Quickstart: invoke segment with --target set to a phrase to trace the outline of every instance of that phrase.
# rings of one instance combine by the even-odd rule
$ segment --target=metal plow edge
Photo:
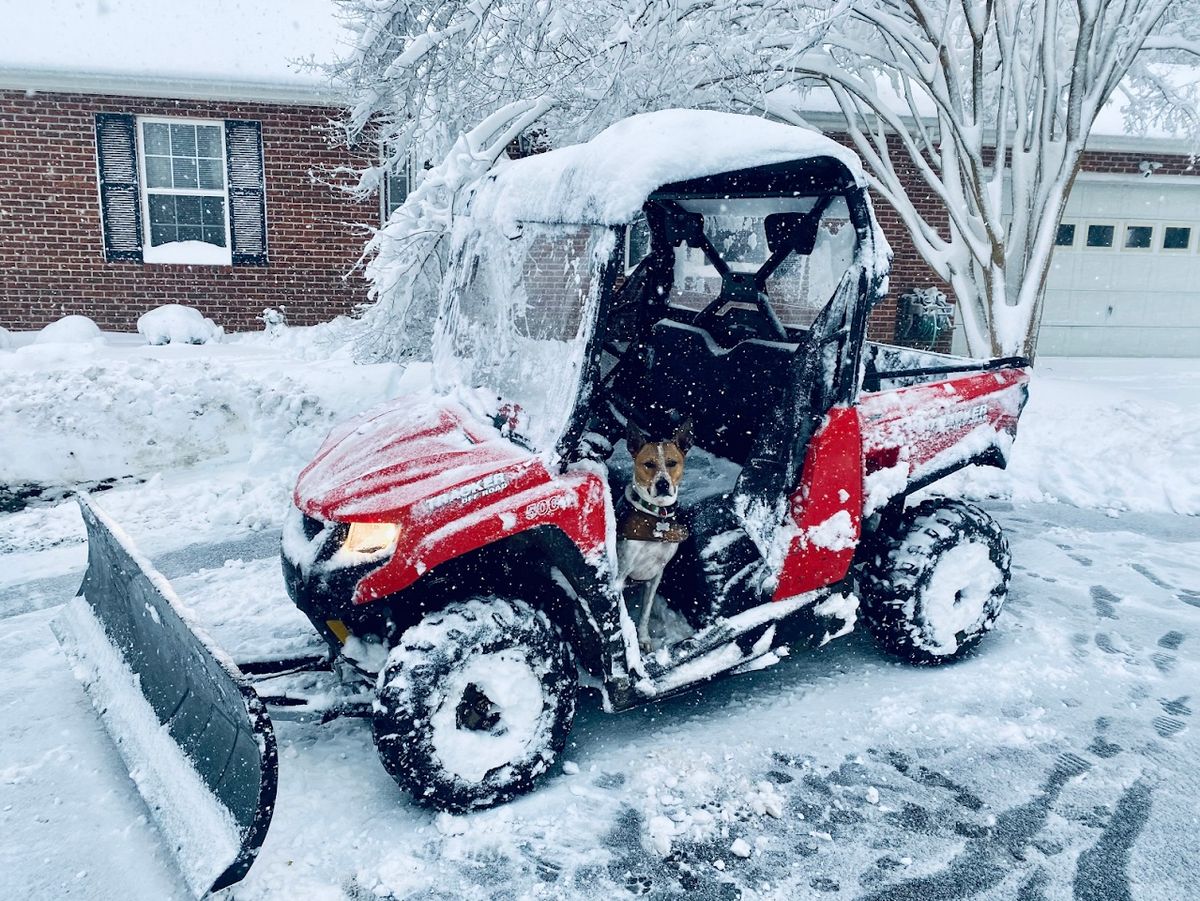
[[[236,665],[194,621],[165,578],[143,557],[119,527],[84,494],[78,498],[88,533],[88,568],[79,593],[53,623],[55,633],[176,858],[187,885],[198,898],[241,881],[256,858],[271,822],[277,786],[277,752],[272,724],[263,704]]]

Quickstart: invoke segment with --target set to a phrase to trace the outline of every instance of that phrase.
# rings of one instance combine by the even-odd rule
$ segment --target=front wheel
[[[431,614],[405,632],[380,675],[372,720],[375,742],[384,766],[397,782],[421,802],[458,812],[496,805],[530,789],[563,749],[573,719],[577,687],[576,668],[568,645],[546,615],[517,600],[486,598],[457,603]]]
[[[982,509],[960,501],[931,498],[904,512],[889,533],[875,536],[857,573],[864,621],[882,648],[911,662],[921,664],[941,664],[961,658],[993,627],[1007,596],[1011,557],[1006,539],[999,525]]]

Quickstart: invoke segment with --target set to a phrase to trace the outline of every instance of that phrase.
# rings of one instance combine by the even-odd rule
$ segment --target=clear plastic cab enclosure
[[[456,213],[448,277],[442,285],[434,343],[434,387],[542,457],[564,465],[590,453],[579,444],[586,432],[607,436],[613,415],[613,382],[623,354],[659,319],[695,329],[718,356],[747,341],[772,343],[780,380],[790,378],[785,354],[798,348],[827,308],[826,326],[836,332],[864,322],[868,307],[885,292],[889,250],[874,221],[856,159],[849,166],[837,144],[799,129],[748,119],[805,146],[801,158],[744,167],[722,161],[731,168],[663,184],[667,172],[692,173],[685,150],[647,167],[657,172],[649,190],[620,185],[620,164],[589,142],[571,159],[572,147],[506,165],[474,190]],[[861,342],[842,341],[826,362],[837,386],[824,394],[850,400]],[[637,161],[625,154],[632,182],[647,180]],[[753,367],[739,369],[757,381],[772,376]],[[738,388],[712,381],[712,391],[723,395]],[[736,162],[754,162],[761,151]],[[592,215],[597,221],[571,220]]]
[[[434,343],[434,385],[437,390],[453,394],[473,412],[489,419],[503,414],[504,428],[518,440],[537,450],[554,450],[567,428],[579,398],[582,376],[597,323],[600,299],[620,236],[613,227],[523,223],[508,235],[491,219],[460,220],[451,268],[456,275],[444,285]]]

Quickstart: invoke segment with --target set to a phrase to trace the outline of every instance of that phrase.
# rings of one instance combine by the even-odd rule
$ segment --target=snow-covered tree
[[[411,0],[340,0],[357,31],[357,49],[336,71],[355,99],[344,124],[352,139],[373,127],[393,153],[436,159],[462,144],[458,138],[505,109],[510,123],[537,124],[556,145],[589,137],[622,115],[674,105],[763,111],[800,124],[814,105],[838,111],[843,132],[866,161],[876,190],[898,211],[926,262],[954,289],[970,350],[977,355],[1031,353],[1057,227],[1090,130],[1102,107],[1123,91],[1131,130],[1154,123],[1200,135],[1195,79],[1178,77],[1200,54],[1200,0],[482,0],[431,2]],[[406,294],[418,282],[389,267],[373,270],[379,321],[410,309]],[[393,241],[407,240],[407,218],[428,223],[420,191],[372,246],[380,261]],[[941,198],[937,216],[928,216],[912,199],[917,191]],[[485,168],[500,156],[494,140],[471,159]],[[361,185],[373,187],[377,173],[368,172]]]
[[[875,187],[901,215],[924,259],[953,287],[972,354],[1032,354],[1057,228],[1095,118],[1118,90],[1128,94],[1127,116],[1133,129],[1158,121],[1197,133],[1196,86],[1185,87],[1164,64],[1196,53],[1200,5],[1189,0],[862,0],[845,4],[845,14],[823,31],[820,44],[792,56],[781,46],[776,66],[814,77],[832,93],[855,146],[871,168]],[[942,202],[949,227],[928,220],[911,201],[912,180],[901,179],[903,169],[913,170]],[[790,116],[799,116],[794,100]]]

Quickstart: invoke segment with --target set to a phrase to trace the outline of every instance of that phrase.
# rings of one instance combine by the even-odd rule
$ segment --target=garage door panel
[[[1157,255],[1150,273],[1150,283],[1155,292],[1182,293],[1200,298],[1200,284],[1196,281],[1200,272],[1200,259],[1193,253],[1170,255],[1164,253]]]
[[[1135,292],[1143,292],[1150,288],[1154,273],[1153,260],[1144,255],[1131,253],[1113,255],[1119,258],[1114,260],[1108,268],[1108,279],[1101,285],[1097,285],[1097,290],[1111,291],[1116,293]]]
[[[1200,328],[1183,329],[1138,327],[1134,328],[1076,326],[1072,327],[1043,325],[1038,340],[1038,354],[1049,356],[1142,356],[1193,357],[1200,356]]]
[[[1063,219],[1076,224],[1076,246],[1056,249],[1048,279],[1038,353],[1073,355],[1143,355],[1200,356],[1200,253],[1195,249],[1200,235],[1200,177],[1195,185],[1142,179],[1123,181],[1077,180]],[[1123,247],[1125,226],[1148,225],[1153,227],[1153,247],[1145,250]],[[1192,228],[1191,243],[1187,250],[1162,250],[1165,226]],[[1087,229],[1090,224],[1114,226],[1113,248],[1086,248]]]

